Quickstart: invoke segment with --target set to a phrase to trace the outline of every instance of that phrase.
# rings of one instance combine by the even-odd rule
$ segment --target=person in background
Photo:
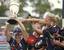
[[[7,24],[6,22],[4,26],[1,26],[0,31],[0,44],[1,48],[0,49],[2,50],[2,49],[6,50],[10,50],[10,46],[8,42],[7,32],[5,31],[7,31],[6,28]]]

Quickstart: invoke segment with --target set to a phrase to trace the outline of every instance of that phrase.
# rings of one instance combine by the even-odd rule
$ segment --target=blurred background
[[[33,16],[42,17],[45,12],[48,11],[53,12],[51,13],[57,14],[61,16],[62,6],[62,4],[63,0],[0,0],[0,16],[3,17],[7,17],[9,14],[9,7],[11,6],[10,3],[12,2],[16,2],[14,1],[18,2],[19,6],[20,4],[19,8],[19,11],[17,15],[18,17],[22,17],[20,16],[24,17],[28,16],[30,14]]]
[[[29,16],[29,14],[32,16],[40,18],[43,18],[44,13],[49,11],[50,12],[60,17],[61,19],[59,24],[60,26],[64,26],[63,22],[64,20],[63,21],[62,16],[63,4],[63,0],[0,0],[0,24],[1,22],[0,26],[4,24],[4,23],[10,15],[11,14],[10,11],[10,7],[13,8],[15,11],[17,9],[18,10],[17,13],[17,17],[18,17],[22,18],[21,17],[25,18]],[[20,8],[16,8],[14,9],[14,6],[11,5],[16,5],[18,7]],[[12,6],[13,7],[11,7],[11,6]]]

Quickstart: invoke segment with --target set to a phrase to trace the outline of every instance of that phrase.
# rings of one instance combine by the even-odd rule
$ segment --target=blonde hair
[[[54,16],[48,16],[48,17],[50,21],[55,23],[58,24],[58,18]]]
[[[49,12],[46,12],[44,15],[45,18],[48,17],[50,21],[54,22],[54,23],[58,24],[60,19],[59,20],[59,16]]]

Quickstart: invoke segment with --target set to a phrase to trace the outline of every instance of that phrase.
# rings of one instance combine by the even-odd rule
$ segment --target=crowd
[[[20,20],[16,18],[17,19],[13,19],[17,21],[17,24],[21,27],[15,27],[17,28],[13,29],[12,33],[10,33],[10,26],[12,25],[7,22],[5,24],[5,28],[1,31],[4,33],[0,34],[0,37],[2,36],[2,38],[0,38],[0,40],[0,42],[3,38],[4,40],[4,41],[10,45],[10,50],[64,50],[64,29],[59,26],[58,24],[57,17],[53,16],[51,16],[47,15],[46,17],[42,19],[34,18],[29,18]],[[31,23],[33,30],[33,32],[31,34],[27,32],[25,27],[24,23]]]

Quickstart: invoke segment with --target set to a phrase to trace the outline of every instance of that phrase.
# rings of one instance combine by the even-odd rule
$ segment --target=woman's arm
[[[23,35],[25,40],[28,40],[26,39],[30,36],[29,35],[26,30],[23,24],[20,20],[16,19],[18,20],[16,20],[20,26],[22,31],[22,35]]]
[[[25,22],[38,22],[43,24],[44,22],[44,20],[42,19],[30,18],[28,19],[20,19],[20,21]]]

